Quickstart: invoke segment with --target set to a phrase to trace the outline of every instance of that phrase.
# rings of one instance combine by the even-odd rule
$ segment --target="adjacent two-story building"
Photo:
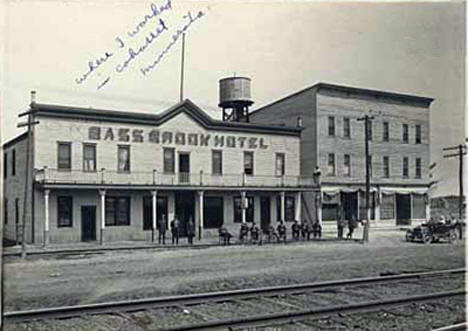
[[[434,99],[411,95],[320,83],[319,83],[281,99],[254,111],[249,115],[252,123],[276,125],[295,125],[299,118],[302,123],[303,129],[300,145],[300,172],[302,176],[312,176],[317,165],[322,171],[322,220],[336,220],[341,210],[348,220],[354,215],[359,219],[366,219],[365,190],[365,157],[364,122],[357,120],[368,114],[374,116],[370,126],[369,135],[371,174],[371,219],[377,220],[414,219],[424,219],[429,217],[428,189],[430,185],[428,170],[430,159],[430,105]],[[304,203],[314,206],[317,202],[307,198]]]
[[[115,111],[36,103],[33,99],[26,115],[38,122],[33,128],[30,140],[31,167],[27,168],[25,160],[28,135],[22,134],[4,145],[4,185],[5,193],[4,236],[12,240],[21,240],[21,223],[25,211],[26,241],[37,243],[59,243],[95,240],[104,242],[120,240],[151,240],[160,219],[168,223],[176,217],[181,220],[182,235],[190,218],[194,221],[197,235],[203,236],[223,226],[233,233],[237,233],[240,223],[253,221],[265,228],[273,221],[301,219],[301,197],[304,192],[319,192],[312,176],[300,176],[300,141],[301,129],[294,125],[290,127],[214,120],[188,99],[159,114]],[[25,195],[25,174],[27,170],[32,179]],[[26,209],[22,208],[26,196]]]

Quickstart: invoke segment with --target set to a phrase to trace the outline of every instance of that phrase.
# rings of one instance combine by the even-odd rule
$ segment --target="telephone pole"
[[[25,180],[23,200],[22,222],[21,229],[21,257],[24,259],[26,256],[26,241],[25,237],[26,227],[26,214],[28,203],[28,192],[31,185],[28,183],[33,180],[29,178],[33,167],[32,156],[32,149],[31,151],[32,143],[31,144],[32,136],[32,127],[40,122],[34,121],[33,116],[30,111],[19,115],[20,117],[26,115],[28,116],[27,122],[22,122],[17,125],[18,128],[23,127],[27,127],[26,151],[25,172]],[[35,104],[35,91],[31,91],[31,105]],[[29,201],[29,205],[31,205],[31,201]],[[31,213],[33,212],[31,209]],[[32,197],[32,190],[31,195]]]
[[[364,226],[363,242],[369,242],[370,214],[370,205],[369,201],[370,193],[370,173],[369,150],[369,134],[371,122],[374,118],[373,116],[365,115],[366,116],[356,119],[359,121],[364,121],[365,127],[365,134],[364,138],[365,142],[365,153],[366,175],[366,222]]]
[[[459,158],[459,220],[463,219],[463,200],[464,196],[463,179],[463,156],[467,154],[466,147],[465,145],[459,144],[461,145],[443,148],[443,151],[452,151],[457,150],[457,153],[452,154],[444,155],[444,158],[448,158],[457,157]]]

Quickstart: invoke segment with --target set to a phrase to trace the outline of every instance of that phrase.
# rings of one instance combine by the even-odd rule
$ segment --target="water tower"
[[[223,111],[223,121],[244,122],[249,122],[249,108],[252,104],[250,86],[251,81],[250,78],[244,77],[237,77],[232,77],[224,78],[219,81],[220,94],[219,99],[219,107],[221,107]]]

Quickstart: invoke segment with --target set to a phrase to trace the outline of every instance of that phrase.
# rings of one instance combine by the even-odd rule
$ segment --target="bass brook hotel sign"
[[[231,148],[267,149],[269,145],[265,145],[264,138],[223,135],[216,135],[193,133],[162,131],[155,129],[147,131],[141,129],[115,128],[90,127],[88,130],[88,139],[93,140],[115,141],[124,142],[142,143],[146,141],[157,144],[168,145],[172,144],[179,145],[214,147],[220,148],[224,147]]]

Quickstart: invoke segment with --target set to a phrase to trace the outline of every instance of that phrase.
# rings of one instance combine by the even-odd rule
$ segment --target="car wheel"
[[[449,243],[455,243],[457,240],[457,235],[453,230],[450,234],[448,240],[449,238]]]
[[[424,234],[422,240],[423,238],[423,243],[426,244],[431,243],[432,239],[432,236],[428,234]]]
[[[405,238],[407,242],[412,242],[414,238],[413,239],[413,235],[411,231],[409,229],[406,233],[406,234]]]

